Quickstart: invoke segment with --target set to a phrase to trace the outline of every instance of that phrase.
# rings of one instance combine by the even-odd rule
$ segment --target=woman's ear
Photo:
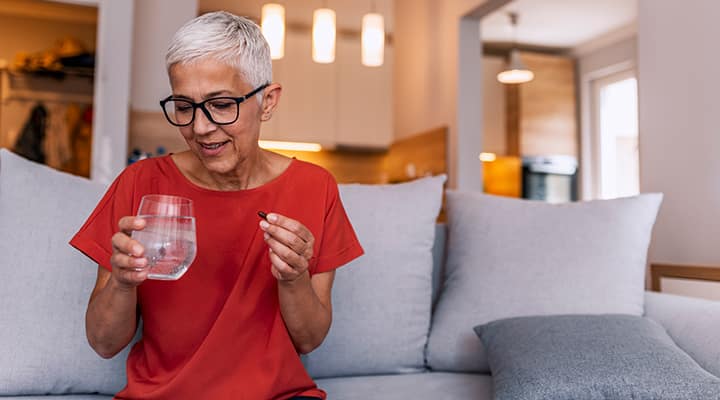
[[[282,88],[280,84],[276,83],[271,83],[264,91],[262,104],[261,117],[261,121],[268,121],[272,116],[278,105],[279,100],[282,92]]]

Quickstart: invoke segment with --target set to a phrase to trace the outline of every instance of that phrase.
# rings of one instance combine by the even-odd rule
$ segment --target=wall
[[[506,114],[506,99],[505,86],[497,81],[497,74],[502,71],[506,62],[505,57],[484,55],[482,59],[483,64],[482,69],[482,98],[483,126],[482,151],[503,155],[507,155]]]
[[[134,13],[133,50],[133,61],[131,85],[131,111],[129,121],[129,139],[128,148],[131,152],[135,147],[154,154],[160,145],[170,152],[176,152],[186,149],[186,145],[176,128],[168,124],[163,115],[158,101],[170,94],[170,87],[165,66],[165,53],[175,31],[186,22],[197,15],[198,7],[198,0],[144,0],[136,2]]]
[[[672,0],[641,0],[639,4],[638,45],[640,156],[640,186],[642,192],[663,192],[665,196],[655,229],[649,260],[671,263],[686,263],[720,265],[720,251],[717,246],[720,234],[720,134],[718,120],[720,113],[717,96],[720,91],[720,63],[720,53],[707,47],[709,38],[720,37],[720,24],[716,23],[720,11],[720,2],[701,0],[676,1]]]
[[[136,2],[134,14],[133,51],[133,60],[131,98],[131,103],[133,110],[142,111],[160,111],[158,101],[171,93],[165,66],[165,53],[172,37],[176,30],[186,22],[196,16],[198,7],[197,0],[144,0]]]
[[[578,73],[581,77],[595,74],[609,67],[630,61],[634,64],[637,56],[637,36],[632,36],[609,45],[595,50],[591,52],[579,55],[578,60]]]
[[[396,139],[439,126],[448,126],[448,149],[449,187],[457,187],[459,171],[474,181],[466,183],[471,190],[480,187],[480,165],[477,155],[481,148],[480,141],[481,129],[467,131],[466,135],[478,135],[474,138],[466,137],[474,148],[459,145],[458,129],[459,105],[457,100],[460,88],[477,84],[477,89],[481,90],[481,82],[459,81],[459,70],[461,17],[490,4],[496,4],[493,8],[503,6],[508,1],[494,0],[467,0],[445,1],[423,0],[395,0],[395,111],[395,125]],[[480,31],[469,23],[463,31],[472,35],[480,52]],[[465,51],[472,51],[474,44],[463,47]],[[482,121],[476,116],[473,122],[482,125]],[[460,146],[464,153],[458,153]],[[482,101],[477,104],[482,108]],[[481,73],[482,67],[476,70]]]

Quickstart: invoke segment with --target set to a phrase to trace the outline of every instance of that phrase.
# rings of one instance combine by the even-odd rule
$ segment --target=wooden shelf
[[[86,69],[71,69],[60,71],[21,72],[4,69],[0,71],[0,100],[4,103],[8,101],[28,101],[67,102],[89,104],[93,102],[93,72]]]

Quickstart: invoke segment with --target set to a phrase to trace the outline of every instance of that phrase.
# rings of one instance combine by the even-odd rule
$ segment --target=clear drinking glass
[[[148,279],[171,280],[178,280],[186,271],[196,256],[196,243],[195,220],[193,210],[192,200],[176,196],[152,194],[143,196],[138,210],[137,217],[146,220],[146,228],[132,232],[132,238],[140,242],[145,250],[144,255],[148,262],[149,270]]]

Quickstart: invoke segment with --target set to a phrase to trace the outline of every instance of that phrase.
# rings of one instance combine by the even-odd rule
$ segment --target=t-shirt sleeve
[[[331,175],[328,174],[328,180],[325,203],[327,207],[325,214],[322,238],[317,256],[317,262],[312,272],[317,273],[330,271],[342,266],[362,255],[364,251],[357,237],[343,206],[339,193],[337,184]]]
[[[112,253],[111,237],[118,231],[119,218],[134,214],[132,207],[134,186],[134,173],[126,168],[110,186],[94,210],[83,225],[70,241],[70,245],[77,249],[106,269],[111,271],[110,257]]]

